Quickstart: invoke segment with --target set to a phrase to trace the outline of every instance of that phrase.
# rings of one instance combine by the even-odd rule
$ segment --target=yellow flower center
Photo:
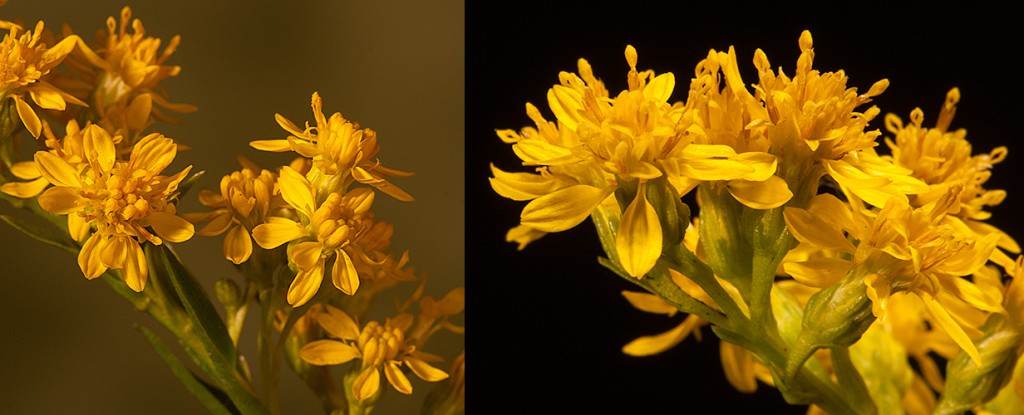
[[[399,328],[388,325],[381,326],[377,321],[372,321],[363,328],[360,334],[358,341],[358,345],[363,354],[363,367],[382,365],[386,361],[395,360],[398,354],[404,347],[405,335]]]

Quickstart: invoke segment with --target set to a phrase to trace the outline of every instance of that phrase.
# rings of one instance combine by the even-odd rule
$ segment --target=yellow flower
[[[885,319],[891,295],[898,292],[914,293],[922,300],[935,323],[944,330],[977,362],[980,358],[967,332],[980,334],[976,327],[964,326],[963,322],[968,321],[960,310],[1000,311],[1002,306],[967,279],[961,278],[972,274],[985,264],[995,246],[999,235],[992,234],[980,238],[945,218],[954,206],[960,189],[954,188],[941,199],[925,207],[914,208],[900,198],[891,198],[880,212],[869,212],[862,207],[851,209],[831,195],[817,195],[808,209],[786,208],[785,215],[787,226],[797,240],[824,250],[831,250],[840,253],[823,258],[784,264],[784,270],[802,283],[825,288],[852,271],[862,272],[874,316]],[[858,242],[855,246],[848,238]]]
[[[12,99],[19,117],[27,130],[35,137],[39,137],[42,127],[42,122],[33,108],[29,105],[24,96],[27,93],[35,104],[44,109],[64,110],[67,103],[86,106],[86,104],[42,79],[60,64],[80,41],[76,35],[68,36],[50,47],[40,42],[44,26],[43,22],[39,20],[34,30],[23,33],[18,25],[11,25],[0,46],[0,105],[7,105],[6,99]]]
[[[277,179],[276,175],[265,169],[255,170],[247,167],[223,177],[220,183],[220,194],[204,189],[199,194],[200,203],[214,210],[208,213],[184,215],[194,223],[208,223],[198,231],[198,235],[209,236],[219,235],[226,232],[223,247],[225,257],[237,265],[247,261],[252,253],[252,240],[249,232],[263,222],[274,210],[285,205],[275,187]]]
[[[1005,159],[1008,150],[1004,146],[998,147],[987,153],[972,155],[972,146],[966,138],[966,129],[950,131],[949,126],[954,116],[960,97],[959,89],[953,88],[948,92],[934,128],[923,128],[924,114],[919,108],[911,112],[909,125],[904,125],[901,119],[892,113],[885,117],[887,130],[895,136],[885,140],[892,152],[890,159],[894,164],[913,171],[913,175],[926,183],[930,189],[911,198],[912,206],[924,206],[940,198],[954,186],[959,186],[958,205],[949,216],[958,219],[979,236],[994,233],[1000,234],[999,246],[1013,253],[1020,253],[1020,246],[1008,235],[994,226],[981,222],[991,217],[991,213],[983,209],[1001,204],[1006,195],[1004,190],[989,190],[982,187],[991,176],[991,168]],[[1000,250],[994,250],[991,260],[1005,267],[1011,266],[1013,260]]]
[[[359,400],[365,400],[379,393],[381,381],[380,372],[383,368],[385,376],[394,389],[404,394],[412,394],[412,385],[403,370],[403,365],[424,381],[435,382],[448,378],[448,374],[430,365],[427,361],[440,361],[439,357],[422,352],[416,346],[409,344],[406,334],[413,321],[412,315],[404,313],[381,324],[373,320],[361,328],[347,313],[327,304],[322,311],[316,314],[316,319],[332,339],[315,340],[300,348],[300,358],[313,365],[339,365],[355,359],[360,360],[359,374],[352,386],[352,395]]]
[[[121,133],[141,130],[151,123],[151,117],[167,122],[176,122],[174,118],[163,112],[159,108],[180,113],[194,112],[196,108],[192,105],[169,102],[162,91],[160,81],[179,74],[181,67],[163,64],[174,53],[180,42],[180,36],[173,36],[168,44],[160,53],[161,39],[146,36],[144,27],[139,19],[131,20],[131,9],[126,6],[121,10],[120,24],[111,16],[106,20],[107,33],[100,32],[101,38],[94,51],[87,47],[81,48],[85,59],[96,68],[99,72],[88,71],[85,75],[96,88],[93,98],[98,115],[108,123],[105,127]],[[127,30],[130,21],[132,30]]]
[[[359,289],[360,279],[352,258],[364,256],[362,248],[355,243],[370,229],[370,210],[374,197],[374,191],[364,187],[356,188],[346,194],[330,193],[322,203],[316,204],[315,189],[308,180],[290,167],[281,168],[278,184],[282,197],[298,213],[300,221],[279,217],[272,217],[253,229],[252,236],[263,249],[272,249],[289,242],[296,241],[287,248],[290,261],[298,268],[298,272],[287,293],[287,301],[295,307],[304,304],[316,294],[321,284],[327,259],[335,258],[332,273],[333,284],[344,293],[352,295]]]
[[[156,133],[146,136],[136,144],[127,161],[117,160],[113,139],[108,132],[96,125],[91,125],[82,130],[83,148],[87,164],[81,169],[49,151],[38,151],[35,156],[35,163],[42,176],[54,185],[39,196],[38,201],[43,209],[53,214],[68,215],[68,225],[72,236],[79,241],[85,240],[78,258],[79,265],[88,279],[96,278],[109,268],[121,270],[126,283],[135,291],[143,291],[148,275],[148,268],[140,243],[149,242],[159,246],[165,240],[172,242],[182,242],[191,238],[194,232],[192,224],[176,215],[175,206],[169,202],[177,197],[177,186],[190,170],[190,166],[173,176],[159,175],[173,160],[176,152],[173,140]],[[96,230],[89,236],[90,227]]]
[[[287,139],[259,140],[251,142],[251,146],[260,150],[277,152],[294,151],[305,157],[312,159],[314,167],[323,175],[336,176],[338,179],[324,179],[330,185],[323,190],[344,192],[353,181],[369,185],[401,201],[410,201],[415,200],[409,194],[387,181],[386,177],[409,177],[412,173],[387,168],[374,158],[379,150],[376,139],[376,133],[370,129],[360,129],[358,124],[348,121],[338,111],[326,119],[322,110],[322,100],[318,93],[314,92],[312,98],[312,107],[317,126],[312,128],[307,122],[305,129],[301,129],[288,119],[279,114],[275,114],[275,118],[280,126],[291,134]]]

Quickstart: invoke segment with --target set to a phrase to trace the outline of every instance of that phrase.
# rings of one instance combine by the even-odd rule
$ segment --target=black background
[[[531,125],[523,104],[533,102],[549,120],[554,120],[544,98],[560,71],[577,72],[576,59],[586,58],[613,95],[626,87],[624,48],[629,43],[638,49],[640,70],[672,71],[678,80],[671,101],[681,100],[698,61],[712,48],[720,51],[734,45],[746,84],[757,82],[751,58],[758,47],[765,51],[773,67],[792,75],[799,52],[797,40],[803,28],[812,32],[816,54],[814,68],[823,71],[846,70],[850,85],[864,92],[878,79],[889,78],[891,87],[873,102],[883,113],[871,124],[884,132],[883,115],[892,112],[907,120],[913,107],[924,109],[926,126],[933,125],[947,90],[959,86],[962,97],[952,128],[966,128],[976,154],[1004,144],[1009,150],[1007,161],[997,166],[986,188],[1008,190],[1008,200],[994,209],[993,223],[1019,239],[1024,238],[1017,219],[1024,197],[1020,190],[1022,91],[1019,62],[1022,52],[1016,14],[999,9],[926,6],[900,9],[891,4],[821,2],[805,5],[763,2],[735,6],[725,2],[679,3],[671,7],[643,2],[590,3],[554,2],[545,3],[516,2],[478,2],[467,4],[467,122],[466,135],[467,245],[469,330],[469,406],[471,413],[612,413],[673,414],[711,411],[715,413],[803,413],[807,408],[786,405],[777,390],[761,384],[756,394],[740,394],[725,381],[719,361],[717,340],[706,327],[703,342],[690,338],[662,355],[639,358],[622,355],[620,347],[636,337],[664,332],[682,320],[635,311],[619,293],[633,286],[596,264],[601,250],[590,221],[566,232],[548,235],[520,252],[503,238],[507,229],[517,224],[524,203],[500,198],[488,187],[489,162],[507,171],[527,171],[493,130]]]

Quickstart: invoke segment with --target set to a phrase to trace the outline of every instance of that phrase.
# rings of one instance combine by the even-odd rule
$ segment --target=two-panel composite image
[[[620,4],[521,1],[513,2],[206,2],[0,0],[0,284],[0,414],[554,414],[1024,414],[1024,296],[1021,210],[1024,206],[1016,116],[1024,111],[1024,91],[1016,72],[1022,38],[1012,13],[989,6],[764,4],[754,7],[681,1]]]

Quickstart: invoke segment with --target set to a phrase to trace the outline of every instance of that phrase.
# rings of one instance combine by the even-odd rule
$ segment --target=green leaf
[[[267,410],[260,401],[253,396],[251,389],[236,369],[237,363],[237,353],[226,326],[204,290],[166,245],[145,244],[145,253],[152,270],[171,282],[176,294],[184,306],[188,315],[194,326],[194,332],[205,350],[205,356],[198,350],[185,349],[199,366],[203,368],[226,393],[242,414],[266,414]]]
[[[189,371],[176,356],[171,353],[163,342],[150,330],[142,326],[137,326],[137,328],[150,344],[154,350],[167,365],[176,378],[184,385],[189,392],[193,394],[210,413],[216,415],[225,415],[238,414],[237,409],[233,411],[228,409],[207,385],[202,382]]]
[[[181,182],[178,187],[179,195],[178,194],[179,201],[198,181],[198,180],[202,178],[206,171],[199,171],[194,173],[190,176]]]
[[[62,249],[72,254],[77,255],[79,250],[74,244],[69,237],[63,236],[49,229],[43,228],[12,216],[6,215],[0,215],[0,219],[7,223],[16,229],[39,241]]]

